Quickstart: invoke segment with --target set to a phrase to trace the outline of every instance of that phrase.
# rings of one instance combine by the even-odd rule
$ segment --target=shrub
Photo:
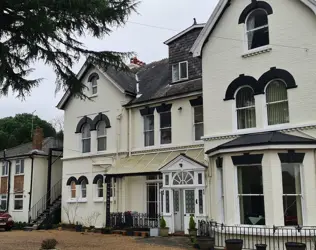
[[[41,245],[41,249],[55,249],[56,244],[57,246],[57,241],[54,239],[46,239],[45,241],[44,239]]]
[[[196,229],[196,221],[195,223],[194,218],[192,214],[190,217],[189,225],[189,229]]]
[[[166,228],[166,222],[163,216],[160,221],[160,228]]]

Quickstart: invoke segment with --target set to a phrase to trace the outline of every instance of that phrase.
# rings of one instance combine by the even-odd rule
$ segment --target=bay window
[[[246,166],[237,166],[238,176],[238,194],[239,198],[240,218],[240,224],[257,225],[265,225],[265,219],[264,200],[263,189],[262,170],[262,166],[258,165],[257,166],[251,165]]]
[[[301,181],[300,164],[296,163],[282,163],[282,175],[283,197],[284,224],[285,226],[298,225],[303,225],[302,214],[302,200]]]
[[[237,124],[237,128],[240,129],[252,128],[256,127],[256,120],[255,105],[254,92],[252,88],[248,87],[243,87],[237,92],[236,99]]]

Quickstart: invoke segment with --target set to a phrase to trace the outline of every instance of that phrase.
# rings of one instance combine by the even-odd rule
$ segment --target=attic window
[[[177,82],[179,81],[188,79],[188,62],[186,61],[184,62],[182,62],[175,64],[172,65],[172,82]]]
[[[98,91],[98,82],[99,78],[98,74],[94,73],[90,75],[88,79],[88,81],[90,84],[91,89],[91,93],[89,94],[93,95],[96,95]]]

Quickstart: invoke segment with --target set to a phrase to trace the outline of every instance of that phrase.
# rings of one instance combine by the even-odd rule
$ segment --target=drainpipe
[[[7,161],[9,165],[8,166],[8,186],[7,201],[7,212],[9,212],[10,200],[10,195],[11,183],[10,185],[11,181],[11,161],[6,159],[6,149],[4,149],[4,159],[5,165]]]
[[[51,195],[50,191],[51,193],[51,178],[52,162],[52,153],[53,149],[51,148],[49,148],[48,159],[48,166],[47,183],[47,199],[46,206],[47,208],[50,203]]]
[[[29,211],[30,213],[32,202],[32,195],[33,179],[33,172],[34,160],[34,156],[32,155],[28,157],[32,158],[31,159],[31,177],[30,184],[29,199]],[[29,217],[29,221],[30,223],[30,219]]]

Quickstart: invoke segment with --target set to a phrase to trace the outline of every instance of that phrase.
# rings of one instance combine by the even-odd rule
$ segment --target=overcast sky
[[[89,49],[99,50],[130,51],[136,52],[139,59],[147,63],[168,57],[168,48],[163,42],[193,24],[194,16],[199,24],[207,21],[218,0],[142,0],[137,10],[139,12],[131,15],[127,24],[123,27],[113,31],[110,36],[107,36],[100,40],[89,37],[81,38]],[[64,113],[55,107],[63,94],[62,92],[55,94],[55,76],[53,70],[39,62],[35,66],[36,70],[32,73],[31,77],[44,78],[39,87],[35,88],[30,95],[23,102],[10,93],[8,97],[0,97],[0,118],[26,112],[30,113],[36,110],[35,114],[41,118],[50,121],[57,117],[61,117]],[[73,68],[74,72],[78,72],[84,61],[83,57],[80,62]],[[150,26],[162,27],[161,28],[149,27]]]

